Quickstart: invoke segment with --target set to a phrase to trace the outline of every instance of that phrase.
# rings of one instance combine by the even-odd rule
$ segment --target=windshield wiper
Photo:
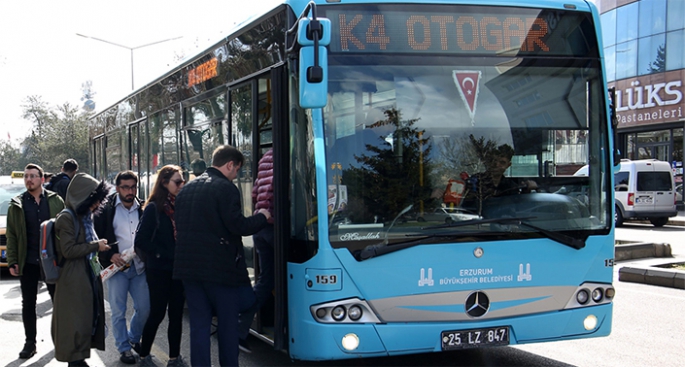
[[[548,230],[529,223],[524,220],[536,218],[537,217],[515,217],[511,218],[505,218],[477,219],[441,225],[421,228],[424,230],[438,228],[448,228],[479,224],[493,223],[502,224],[513,224],[521,226],[525,226],[535,230],[539,233],[548,238],[564,245],[577,249],[581,249],[585,247],[585,240],[577,238],[564,234]],[[415,246],[434,238],[447,238],[462,237],[465,235],[474,235],[475,233],[448,232],[450,233],[438,233],[403,242],[388,244],[385,241],[378,244],[369,246],[362,250],[359,255],[359,260],[365,260]]]
[[[585,248],[585,240],[574,237],[557,232],[551,231],[527,222],[526,220],[538,218],[534,216],[530,216],[528,217],[493,218],[477,220],[477,219],[440,225],[439,226],[423,227],[422,229],[448,228],[479,224],[491,223],[502,224],[510,224],[528,227],[535,230],[546,237],[562,244],[577,249]]]

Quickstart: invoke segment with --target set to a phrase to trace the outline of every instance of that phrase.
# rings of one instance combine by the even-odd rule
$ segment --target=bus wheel
[[[615,207],[615,227],[619,227],[623,225],[624,218],[619,208],[620,207]]]
[[[662,227],[666,224],[668,223],[668,217],[650,217],[649,219],[651,223],[652,224],[656,227]]]

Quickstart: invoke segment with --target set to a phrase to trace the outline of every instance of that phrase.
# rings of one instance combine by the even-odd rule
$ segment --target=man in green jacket
[[[10,202],[7,215],[7,227],[6,231],[8,267],[11,275],[19,277],[22,295],[22,318],[26,336],[24,348],[18,356],[23,359],[27,359],[36,354],[36,338],[37,334],[36,319],[36,307],[38,284],[43,277],[40,265],[40,224],[44,221],[55,217],[64,207],[64,203],[61,197],[54,192],[43,189],[43,169],[35,164],[28,164],[24,171],[24,182],[27,190],[13,198]],[[54,285],[48,283],[47,287],[52,300],[55,289]]]

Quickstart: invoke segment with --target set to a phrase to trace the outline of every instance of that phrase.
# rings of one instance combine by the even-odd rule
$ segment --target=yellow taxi
[[[24,171],[14,171],[8,176],[0,176],[0,267],[8,267],[6,248],[7,239],[6,238],[7,212],[11,198],[19,194],[25,190],[23,179]]]

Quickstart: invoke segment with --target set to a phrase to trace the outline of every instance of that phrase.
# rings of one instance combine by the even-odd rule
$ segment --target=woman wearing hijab
[[[65,205],[75,213],[78,223],[75,227],[74,219],[70,213],[62,212],[56,218],[55,227],[56,244],[58,259],[64,259],[60,271],[60,276],[55,289],[52,323],[52,336],[55,347],[55,360],[68,362],[69,366],[88,366],[85,359],[90,358],[90,348],[105,349],[105,316],[102,284],[99,275],[100,268],[97,256],[98,251],[109,250],[106,239],[98,239],[93,226],[93,214],[101,209],[111,186],[84,173],[79,173],[73,177],[67,191]]]
[[[143,367],[156,366],[152,359],[150,352],[153,343],[159,326],[168,310],[169,324],[168,328],[169,358],[167,367],[189,367],[180,354],[180,347],[182,335],[182,321],[185,298],[183,285],[181,281],[172,279],[176,237],[176,225],[174,219],[175,199],[185,182],[182,175],[182,170],[179,166],[171,165],[166,165],[159,170],[155,184],[146,202],[138,231],[135,240],[135,247],[141,249],[145,254],[145,261],[148,287],[150,292],[150,312],[142,334],[139,366]]]

